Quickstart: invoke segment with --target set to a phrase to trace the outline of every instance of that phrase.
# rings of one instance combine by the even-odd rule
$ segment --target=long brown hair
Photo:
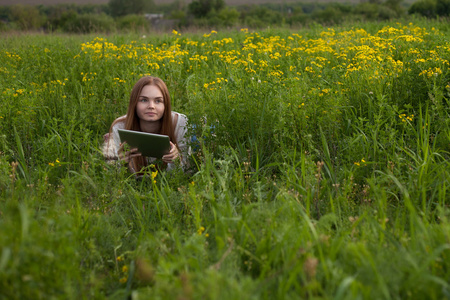
[[[148,85],[152,85],[158,87],[163,95],[164,107],[164,114],[160,120],[161,124],[161,128],[159,134],[167,135],[172,143],[177,144],[177,142],[174,130],[174,126],[172,120],[171,102],[169,92],[165,83],[160,78],[151,76],[144,76],[138,80],[132,89],[129,102],[127,114],[124,118],[117,119],[111,126],[111,129],[117,122],[125,122],[125,129],[139,131],[141,131],[139,118],[136,111],[136,107],[143,88]],[[135,171],[138,172],[147,165],[147,161],[145,157],[132,158]]]

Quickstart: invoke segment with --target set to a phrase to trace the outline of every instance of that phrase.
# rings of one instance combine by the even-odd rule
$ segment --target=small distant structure
[[[177,20],[168,19],[164,19],[164,14],[144,14],[145,18],[150,22],[153,28],[162,30],[174,28],[177,22]]]
[[[164,14],[144,14],[145,18],[150,21],[153,26],[156,25],[162,21],[164,17]]]

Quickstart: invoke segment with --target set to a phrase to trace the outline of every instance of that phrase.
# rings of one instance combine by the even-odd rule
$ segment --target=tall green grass
[[[3,36],[0,48],[0,131],[0,299],[91,298],[185,298],[232,299],[236,298],[411,299],[443,299],[450,296],[449,160],[449,109],[448,32],[432,29],[443,28],[442,23],[419,21],[415,24],[362,24],[357,27],[315,28],[295,32],[273,29],[257,32],[238,31],[199,34],[91,36],[29,35]],[[167,82],[175,110],[186,114],[190,121],[189,133],[196,136],[188,171],[159,172],[154,183],[148,177],[137,181],[126,169],[104,162],[101,153],[102,137],[114,119],[126,112],[129,90],[142,74],[158,75]]]

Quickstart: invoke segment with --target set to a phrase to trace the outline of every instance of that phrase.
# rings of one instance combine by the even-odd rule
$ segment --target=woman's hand
[[[139,153],[137,148],[134,148],[127,151],[124,150],[126,143],[126,142],[122,143],[121,142],[120,146],[118,150],[118,158],[125,163],[130,163],[131,159],[136,157],[140,157],[141,155],[141,153]]]
[[[164,155],[162,158],[163,162],[168,163],[173,163],[175,159],[176,159],[181,156],[180,155],[178,149],[175,144],[174,145],[171,141],[170,144],[171,148],[169,153]]]

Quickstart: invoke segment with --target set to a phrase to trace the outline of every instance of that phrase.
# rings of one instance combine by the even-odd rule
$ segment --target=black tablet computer
[[[166,154],[170,152],[170,138],[166,135],[155,134],[137,131],[122,129],[118,129],[118,131],[121,142],[125,142],[132,148],[137,148],[140,153],[144,156],[159,158]]]

